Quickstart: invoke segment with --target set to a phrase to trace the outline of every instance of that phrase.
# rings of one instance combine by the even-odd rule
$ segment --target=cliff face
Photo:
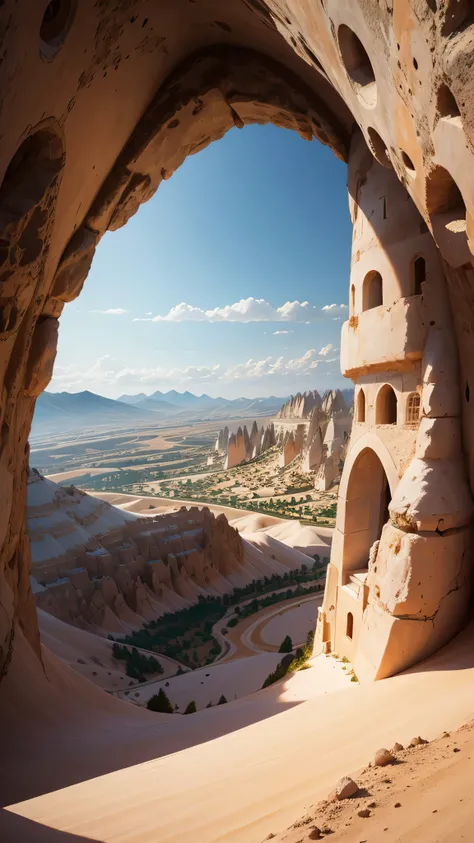
[[[238,532],[230,526],[223,514],[217,518],[207,509],[183,508],[177,512],[145,518],[119,510],[107,503],[71,487],[59,487],[32,470],[29,481],[27,519],[32,558],[31,581],[34,598],[40,608],[73,625],[104,634],[123,631],[141,626],[143,622],[195,601],[200,594],[214,594],[232,588],[225,578],[239,568],[243,560],[243,544]]]
[[[299,393],[289,399],[281,408],[276,417],[281,419],[292,418],[299,418],[304,419],[309,417],[314,408],[321,408],[322,404],[322,400],[317,390],[307,392]]]

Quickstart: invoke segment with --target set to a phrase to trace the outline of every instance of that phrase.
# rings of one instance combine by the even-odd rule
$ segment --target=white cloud
[[[291,333],[293,333],[293,331],[283,330],[279,330],[274,332],[273,333],[274,336],[281,335],[287,335]]]
[[[92,310],[89,312],[96,313],[107,315],[123,315],[129,312],[127,310],[120,308],[108,308],[110,309],[102,310]]]
[[[329,344],[325,346],[319,351],[319,356],[326,357],[329,353],[334,348],[332,344]]]
[[[322,307],[322,310],[327,312],[330,311],[340,310],[344,310],[348,309],[346,304],[341,304],[331,303],[333,304],[326,305]]]
[[[257,381],[264,377],[298,377],[312,374],[320,362],[315,349],[310,349],[300,356],[288,359],[282,355],[277,357],[270,356],[259,360],[250,358],[241,363],[226,367],[216,364],[211,366],[199,365],[168,369],[150,366],[133,368],[125,365],[120,361],[107,355],[99,358],[94,364],[83,370],[78,369],[73,366],[65,367],[59,365],[55,366],[50,388],[54,390],[74,390],[89,389],[100,392],[103,386],[120,388],[122,392],[129,388],[139,391],[146,386],[173,385],[177,386],[191,383],[218,382],[224,383]]]
[[[250,297],[228,305],[207,310],[183,302],[171,308],[166,315],[156,315],[151,317],[148,313],[146,317],[133,319],[134,321],[169,322],[182,322],[186,321],[203,322],[297,322],[309,324],[322,318],[324,311],[336,309],[344,309],[348,306],[332,304],[325,306],[321,309],[307,302],[289,301],[276,308],[266,300]]]

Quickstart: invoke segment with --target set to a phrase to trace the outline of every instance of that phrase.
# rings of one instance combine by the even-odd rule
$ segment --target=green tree
[[[159,692],[150,698],[147,703],[147,708],[152,711],[171,714],[173,713],[173,708],[169,699],[164,690],[160,688]]]
[[[184,712],[185,715],[196,713],[196,704],[194,700],[192,700],[187,706],[185,711]]]
[[[292,651],[293,647],[292,640],[291,638],[288,634],[284,639],[280,646],[279,651],[281,653],[289,653]]]

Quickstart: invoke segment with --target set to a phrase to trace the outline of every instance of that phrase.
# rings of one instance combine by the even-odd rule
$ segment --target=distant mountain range
[[[230,418],[237,411],[247,413],[247,411],[260,415],[267,415],[277,411],[285,399],[280,397],[271,396],[267,398],[252,399],[243,397],[231,400],[220,397],[213,398],[206,394],[197,396],[189,391],[182,393],[172,390],[164,393],[159,390],[148,396],[143,393],[135,395],[121,395],[118,400],[130,406],[176,415],[185,412],[195,414],[209,419],[225,417],[221,413]]]
[[[107,398],[88,391],[77,393],[42,393],[37,399],[31,435],[36,436],[100,428],[129,428],[133,426],[147,426],[213,420],[219,421],[228,419],[274,415],[285,401],[284,397],[226,399],[222,398],[212,398],[205,394],[197,396],[189,392],[180,393],[173,390],[166,393],[158,391],[149,396],[142,393],[135,395],[123,395],[117,400]]]

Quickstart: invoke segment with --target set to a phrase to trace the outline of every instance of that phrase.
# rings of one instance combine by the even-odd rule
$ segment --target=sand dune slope
[[[203,843],[259,843],[268,833],[284,828],[302,814],[307,806],[326,796],[340,776],[364,766],[378,747],[392,745],[396,739],[406,744],[415,733],[430,739],[473,718],[474,714],[474,630],[472,626],[439,653],[416,670],[377,683],[324,694],[318,684],[327,682],[318,665],[335,661],[324,657],[277,689],[273,687],[242,700],[184,718],[184,731],[169,736],[168,749],[175,742],[173,754],[33,799],[10,808],[23,817],[94,840],[127,843],[182,843],[194,840]],[[281,713],[180,752],[175,750],[189,739],[190,720],[196,741],[211,738],[220,718],[242,725],[242,714],[250,718],[254,707],[274,706],[276,689]],[[100,718],[89,723],[89,746],[91,732],[95,731],[96,753],[105,753],[127,738],[126,722],[120,730],[114,710],[106,735],[99,731]],[[28,756],[32,764],[28,776],[35,770],[35,747],[28,745],[18,748],[23,757],[13,759],[24,769]],[[166,733],[150,723],[150,729],[146,729],[149,751],[154,741],[166,745]],[[64,745],[53,741],[48,762],[65,749]],[[69,744],[69,763],[73,765],[80,747]],[[461,782],[458,795],[471,790],[470,777]],[[418,839],[399,837],[396,828],[383,841]],[[144,718],[148,713],[138,710],[133,713]],[[432,839],[455,841],[453,836]],[[27,841],[35,838],[24,835],[21,839]],[[106,736],[114,734],[114,744]]]
[[[253,657],[207,666],[167,680],[163,679],[134,688],[133,695],[142,705],[162,687],[165,691],[173,705],[177,704],[181,715],[190,701],[194,700],[198,710],[205,709],[208,704],[216,705],[223,694],[228,702],[241,698],[260,690],[265,679],[275,668],[283,656],[278,653],[262,653]],[[126,695],[121,692],[120,697],[127,699]]]
[[[125,663],[114,659],[112,655],[113,642],[65,623],[46,612],[38,609],[38,620],[42,642],[48,649],[81,675],[103,688],[114,690],[126,688],[132,680],[125,675]],[[171,659],[160,655],[159,659],[164,671],[162,675],[163,679],[174,676],[178,668],[178,663]],[[140,650],[138,651],[150,655],[148,651]]]

